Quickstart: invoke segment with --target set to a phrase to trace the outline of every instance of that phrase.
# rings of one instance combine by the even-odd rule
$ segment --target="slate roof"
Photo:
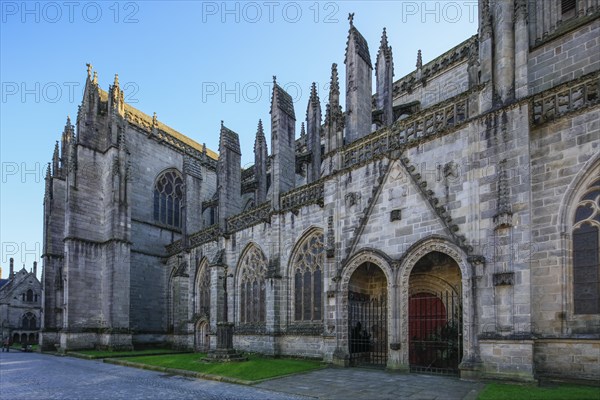
[[[356,29],[353,24],[350,28],[346,50],[346,60],[348,56],[348,48],[350,43],[350,39],[353,38],[358,54],[372,69],[372,67],[369,50],[367,41],[357,29]]]
[[[222,152],[222,148],[227,148],[237,153],[237,154],[241,154],[238,134],[221,124],[219,151]]]
[[[277,84],[275,84],[275,90],[277,91],[276,95],[277,101],[277,107],[289,116],[295,120],[296,120],[295,114],[294,110],[292,97],[282,88]]]

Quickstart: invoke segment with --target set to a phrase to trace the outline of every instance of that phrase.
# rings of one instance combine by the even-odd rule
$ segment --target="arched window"
[[[267,263],[266,258],[260,249],[255,246],[251,246],[245,253],[240,263],[239,281],[240,307],[240,323],[247,323],[265,322],[266,318],[266,307],[265,280],[267,269]]]
[[[33,292],[30,288],[28,291],[27,289],[26,296],[26,301],[29,302],[33,302]]]
[[[315,232],[304,239],[297,248],[292,258],[292,264],[291,269],[293,278],[294,302],[294,320],[299,321],[318,321],[322,320],[322,278],[324,259],[323,234],[320,232]]]
[[[37,329],[37,320],[35,316],[35,315],[30,312],[28,312],[23,315],[22,320],[22,329],[32,330]]]
[[[183,196],[183,179],[180,173],[175,170],[169,170],[162,173],[156,180],[154,190],[154,220],[163,224],[175,227],[180,229],[182,223],[181,216],[181,212]]]
[[[600,197],[600,179],[596,179],[581,197],[575,212],[572,238],[573,262],[573,288],[574,314],[600,314]]]
[[[211,281],[209,268],[207,262],[201,264],[200,269],[198,275],[196,287],[197,293],[197,299],[196,310],[197,314],[204,316],[209,315],[210,311],[210,289]]]

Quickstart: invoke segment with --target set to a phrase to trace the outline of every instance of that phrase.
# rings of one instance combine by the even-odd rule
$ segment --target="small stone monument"
[[[210,350],[207,355],[208,356],[202,360],[208,362],[224,362],[247,361],[247,358],[233,348],[233,330],[234,324],[227,321],[227,271],[226,267],[223,282],[224,292],[223,290],[224,298],[224,311],[223,322],[217,322],[217,344],[216,349]]]

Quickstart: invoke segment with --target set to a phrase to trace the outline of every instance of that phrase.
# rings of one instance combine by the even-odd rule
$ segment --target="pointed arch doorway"
[[[201,318],[196,324],[195,335],[196,333],[195,344],[195,352],[207,352],[210,346],[209,331],[209,325],[207,321]]]
[[[387,279],[382,269],[374,263],[364,261],[352,274],[348,286],[348,334],[350,366],[364,366],[383,367],[387,366],[388,346],[387,321]]]
[[[409,318],[408,334],[409,338],[409,362],[411,371],[441,374],[458,375],[463,352],[462,331],[463,330],[461,292],[461,272],[457,263],[444,253],[433,251],[423,256],[415,265],[410,274],[408,306]]]

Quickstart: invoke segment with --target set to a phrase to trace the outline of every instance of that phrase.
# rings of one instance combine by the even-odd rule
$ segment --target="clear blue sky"
[[[197,1],[119,1],[27,2],[2,0],[1,7],[0,36],[0,73],[1,91],[0,108],[1,157],[0,230],[2,278],[7,276],[9,258],[14,257],[17,270],[25,263],[28,271],[34,260],[40,264],[42,248],[44,179],[47,162],[51,159],[55,141],[59,139],[68,114],[75,120],[86,76],[86,63],[92,63],[99,76],[99,83],[106,91],[118,72],[126,101],[147,114],[157,113],[160,121],[217,151],[220,120],[240,135],[243,166],[253,161],[252,151],[258,118],[262,118],[269,133],[270,84],[273,74],[294,98],[298,128],[305,114],[311,82],[317,82],[323,108],[326,102],[331,63],[339,64],[341,89],[344,94],[344,53],[348,28],[348,12],[355,12],[354,24],[368,41],[374,65],[383,27],[387,28],[389,42],[393,49],[396,80],[415,69],[417,49],[422,49],[424,64],[477,32],[477,0],[441,1],[265,1],[247,2]]]

